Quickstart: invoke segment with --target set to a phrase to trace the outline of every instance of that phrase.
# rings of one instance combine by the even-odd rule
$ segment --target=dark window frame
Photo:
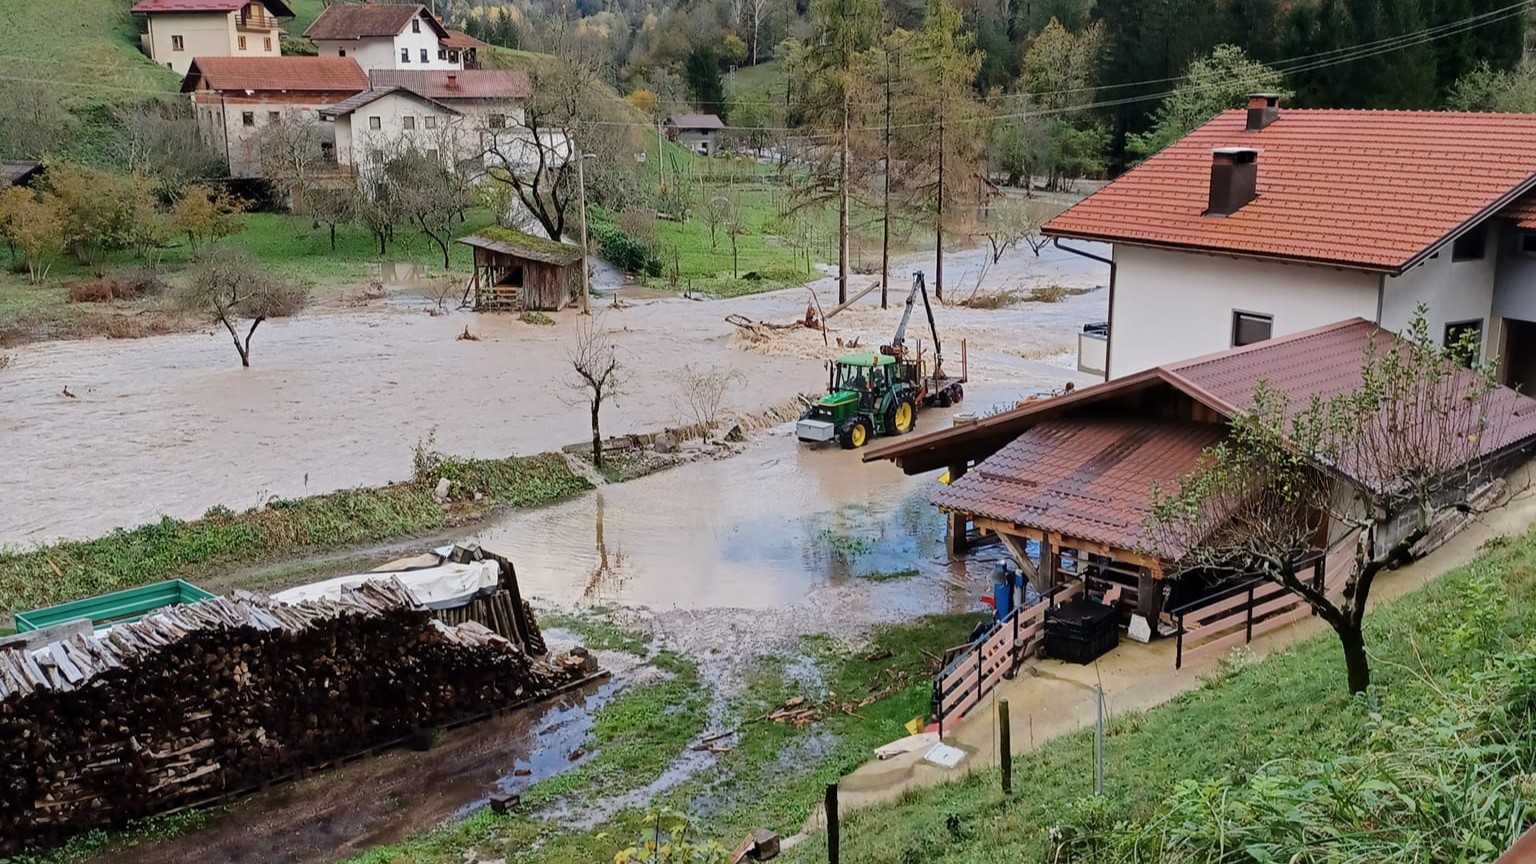
[[[412,33],[421,33],[421,22],[419,18],[412,19]]]
[[[1518,250],[1519,254],[1526,257],[1536,257],[1536,231],[1524,231],[1519,234],[1520,240]]]
[[[382,126],[381,118],[376,115],[370,115],[368,118],[368,128],[371,130],[380,130]]]
[[[400,62],[406,64],[410,63],[410,48],[400,48]]]
[[[423,64],[430,64],[429,49],[421,47],[419,55],[420,61]]]
[[[1273,332],[1274,318],[1273,314],[1254,312],[1245,310],[1235,309],[1232,311],[1230,341],[1231,347],[1240,347],[1266,341],[1273,338]],[[1242,340],[1241,336],[1244,322],[1256,325],[1261,324],[1266,325],[1266,333],[1262,338]]]
[[[416,128],[416,117],[413,115],[404,115],[402,118],[402,129],[408,131],[414,131]]]
[[[437,128],[437,116],[432,114],[424,115],[424,128],[428,130],[433,130]]]
[[[1444,325],[1442,346],[1462,365],[1470,367],[1481,357],[1483,340],[1485,339],[1485,322],[1483,318],[1449,321]],[[1476,353],[1469,355],[1463,355],[1455,348],[1464,332],[1474,332],[1477,337]]]
[[[1482,260],[1486,257],[1488,235],[1485,225],[1477,225],[1452,241],[1452,251],[1451,258],[1452,262]]]
[[[172,50],[176,52],[182,52],[185,50],[184,43],[184,37],[180,34],[174,34],[171,36]]]
[[[241,113],[242,126],[247,127],[255,127],[255,115],[254,111],[245,111]]]

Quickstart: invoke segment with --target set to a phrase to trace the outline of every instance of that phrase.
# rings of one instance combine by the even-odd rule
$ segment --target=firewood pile
[[[548,662],[528,656],[511,642],[473,620],[455,625],[434,619],[397,579],[367,581],[336,600],[311,600],[291,606],[244,592],[171,609],[103,631],[74,635],[38,648],[0,650],[0,804],[0,853],[54,844],[77,832],[222,798],[337,759],[396,742],[414,733],[552,693],[586,674],[581,662]]]

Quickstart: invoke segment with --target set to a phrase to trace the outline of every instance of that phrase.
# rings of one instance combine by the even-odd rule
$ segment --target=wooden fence
[[[1058,587],[1049,595],[1031,606],[1018,608],[979,639],[962,649],[935,679],[933,698],[934,712],[941,736],[946,721],[954,722],[960,719],[1026,659],[1036,654],[1043,640],[1045,614],[1051,608],[1081,595],[1084,589],[1082,580]]]
[[[1255,578],[1171,612],[1178,623],[1176,668],[1182,668],[1184,661],[1221,653],[1235,646],[1249,644],[1253,638],[1287,625],[1311,614],[1311,607],[1301,596],[1279,584]],[[1312,584],[1332,597],[1337,597],[1353,566],[1357,534],[1352,534],[1337,543],[1312,563]]]

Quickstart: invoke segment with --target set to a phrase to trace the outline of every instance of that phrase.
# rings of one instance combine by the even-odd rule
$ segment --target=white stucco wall
[[[1114,248],[1115,280],[1110,337],[1108,378],[1118,378],[1162,364],[1231,348],[1234,311],[1273,315],[1272,336],[1280,336],[1355,317],[1376,320],[1379,277],[1371,273],[1175,251],[1117,244]]]
[[[422,20],[419,33],[412,32],[409,26],[394,39],[395,45],[394,57],[397,65],[393,68],[408,69],[462,69],[462,62],[450,62],[446,59],[439,59],[439,39],[436,33],[427,22]],[[409,49],[410,63],[399,63],[400,49]],[[428,60],[424,65],[421,61],[421,49],[426,49]]]
[[[1389,277],[1385,283],[1380,324],[1388,329],[1401,330],[1409,325],[1417,305],[1422,302],[1428,305],[1427,322],[1431,338],[1443,343],[1446,324],[1472,320],[1483,321],[1483,352],[1497,345],[1497,324],[1491,317],[1499,254],[1499,232],[1488,226],[1484,256],[1479,260],[1452,261],[1452,243],[1444,244],[1436,254],[1398,277]]]
[[[335,125],[338,162],[365,169],[371,167],[370,151],[395,152],[408,144],[424,151],[437,150],[445,162],[458,158],[458,118],[420,101],[396,93],[385,96],[338,120]],[[404,120],[407,116],[415,119],[415,128],[407,131]],[[380,129],[372,130],[370,120],[373,116],[380,119]],[[427,117],[436,118],[436,128],[427,128]]]
[[[254,97],[246,99],[220,98],[219,93],[204,91],[194,94],[194,104],[200,130],[205,141],[228,160],[230,176],[240,178],[259,176],[261,172],[260,155],[257,149],[257,139],[274,122],[317,122],[321,135],[317,144],[334,143],[334,124],[318,121],[318,109],[334,103],[300,103]],[[252,112],[253,126],[244,126],[244,112]]]
[[[238,12],[200,12],[196,13],[152,13],[147,16],[148,30],[143,41],[154,61],[184,76],[195,56],[237,56],[270,57],[280,56],[279,30],[238,30],[236,26]],[[182,37],[182,51],[174,50],[174,36]],[[246,36],[246,49],[240,50],[238,40],[241,35]]]
[[[439,58],[440,45],[436,32],[423,20],[420,33],[413,33],[408,25],[402,33],[394,37],[373,38],[357,40],[314,40],[319,54],[323,56],[346,56],[354,59],[364,71],[375,69],[440,70],[463,69],[462,58],[457,62]],[[409,62],[402,63],[400,57],[401,49],[409,50]],[[428,62],[421,63],[421,49],[427,49]]]

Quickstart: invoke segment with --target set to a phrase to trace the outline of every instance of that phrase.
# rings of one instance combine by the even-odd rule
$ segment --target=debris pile
[[[0,649],[0,767],[0,853],[51,844],[81,831],[222,799],[329,762],[399,742],[427,730],[553,693],[583,677],[583,663],[544,662],[473,620],[453,626],[436,619],[394,576],[345,589],[340,596],[287,604],[243,592],[159,611],[139,621],[66,636],[39,647]]]

